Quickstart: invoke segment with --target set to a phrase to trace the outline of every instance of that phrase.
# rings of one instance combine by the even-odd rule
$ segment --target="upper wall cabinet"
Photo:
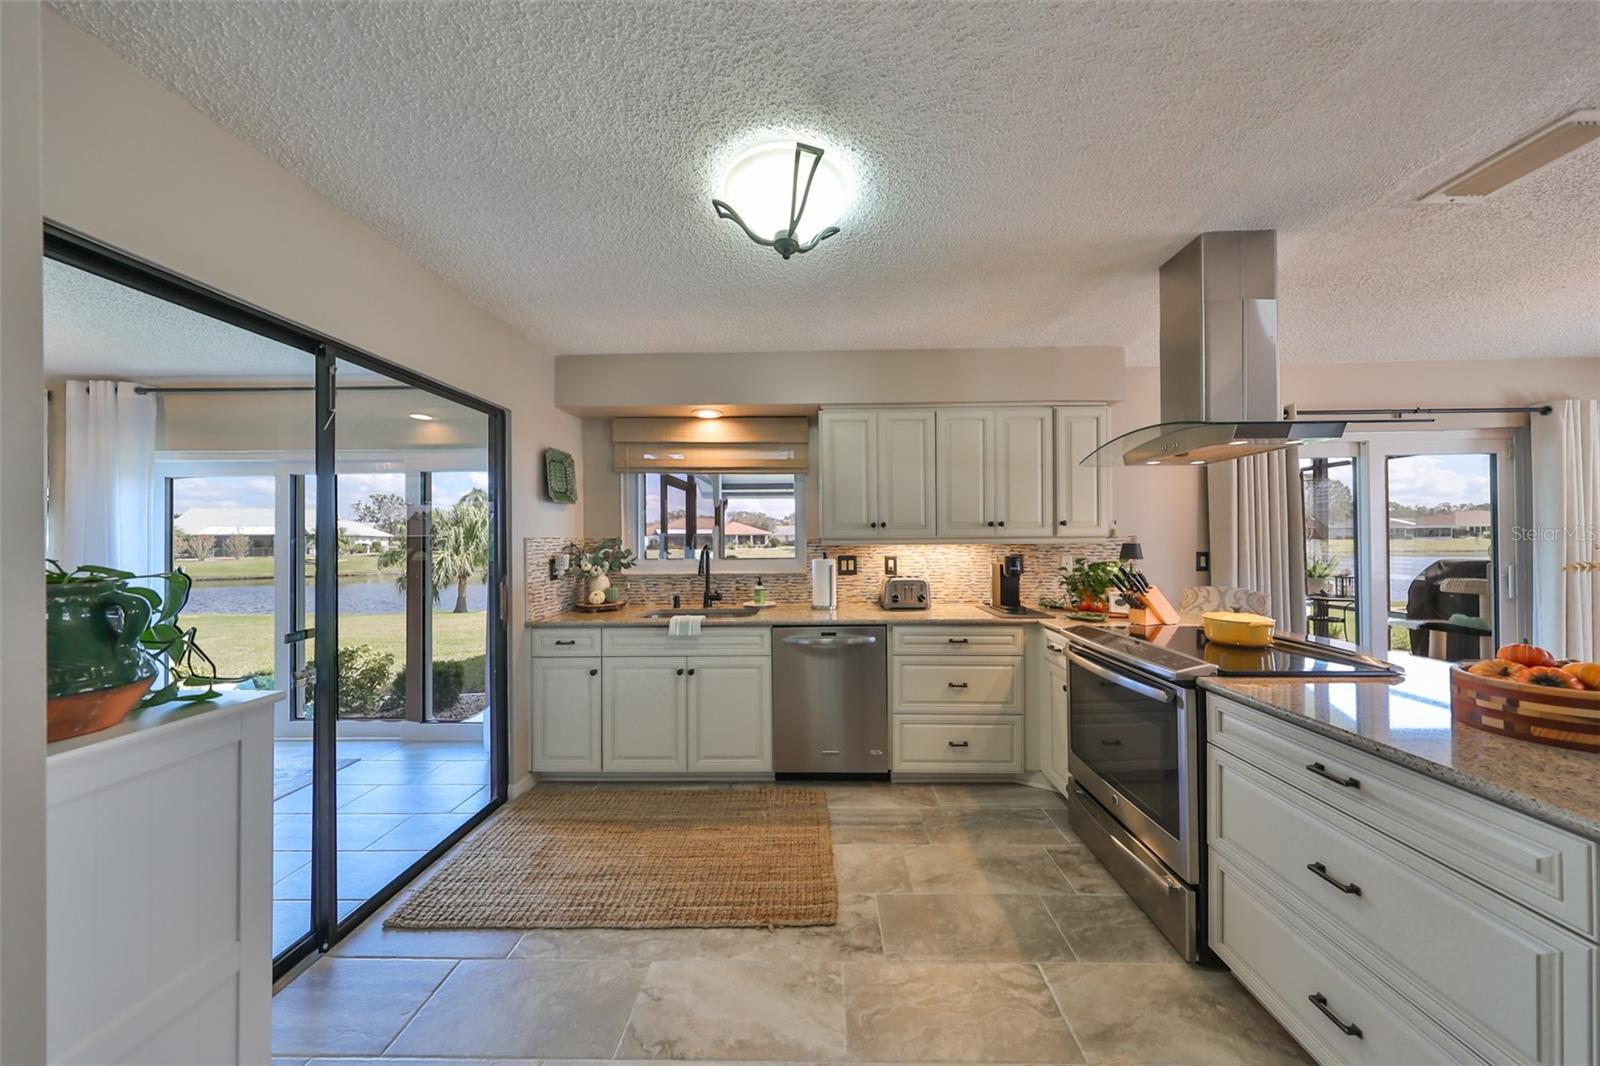
[[[823,411],[819,417],[821,526],[823,539],[928,539],[935,535],[934,488],[935,417],[932,409],[891,408],[882,410],[848,409]]]
[[[951,539],[1006,539],[1047,537],[1053,535],[1053,413],[1049,407],[943,408],[937,411],[938,443],[937,488],[940,537]]]
[[[1106,472],[1076,467],[1076,462],[1106,440],[1107,414],[1105,407],[940,407],[824,410],[819,419],[820,456],[818,470],[824,540],[1023,540],[1044,538],[1106,536],[1110,527]]]
[[[1110,501],[1110,468],[1101,466],[1079,466],[1080,461],[1109,440],[1109,413],[1106,407],[1063,407],[1055,409],[1054,441],[1055,445],[1055,534],[1065,537],[1107,537],[1111,528]]]

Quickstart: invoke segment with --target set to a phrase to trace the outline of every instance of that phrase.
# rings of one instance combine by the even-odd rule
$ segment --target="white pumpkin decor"
[[[598,606],[606,603],[606,593],[604,589],[592,589],[588,592],[587,601],[590,605]]]

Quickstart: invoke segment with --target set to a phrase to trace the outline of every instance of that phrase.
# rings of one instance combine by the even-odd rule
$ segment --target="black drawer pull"
[[[1343,893],[1358,896],[1362,894],[1361,887],[1353,883],[1341,882],[1329,874],[1325,865],[1320,862],[1314,862],[1307,865],[1307,869],[1321,879],[1337,888]]]
[[[1064,652],[1064,647],[1047,644],[1047,651],[1054,653],[1060,653]]]
[[[947,638],[947,643],[952,644],[965,644],[969,643],[969,638]]]
[[[1124,742],[1120,739],[1108,738],[1102,738],[1099,743],[1104,746],[1122,746]]]
[[[1306,770],[1344,787],[1360,789],[1360,780],[1353,777],[1342,777],[1329,771],[1323,763],[1314,762],[1306,765]]]
[[[957,683],[955,682],[947,682],[947,687],[953,689],[964,689],[968,688],[968,683],[964,682]]]
[[[950,748],[965,748],[969,747],[969,742],[964,740],[962,741],[948,741],[947,743]]]
[[[1348,1023],[1344,1021],[1329,1007],[1327,997],[1320,993],[1313,993],[1307,998],[1328,1020],[1345,1034],[1360,1039],[1365,1038],[1361,1028],[1353,1023]]]
[[[553,642],[555,646],[573,646],[577,643],[576,640],[557,640]]]

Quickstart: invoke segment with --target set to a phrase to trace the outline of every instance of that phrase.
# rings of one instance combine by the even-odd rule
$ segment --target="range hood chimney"
[[[1279,402],[1277,343],[1276,234],[1273,230],[1209,232],[1194,239],[1160,268],[1160,363],[1161,423],[1121,435],[1082,460],[1083,465],[1202,465],[1342,436],[1345,422],[1283,420]]]

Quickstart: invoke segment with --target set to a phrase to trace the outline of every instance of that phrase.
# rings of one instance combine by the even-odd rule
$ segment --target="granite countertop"
[[[976,604],[935,603],[926,609],[908,610],[886,610],[873,603],[842,604],[832,611],[812,609],[808,604],[775,604],[749,616],[705,618],[705,626],[742,626],[860,624],[957,624],[1028,625],[1040,622],[1060,624],[1060,618],[1031,616],[1004,617],[992,614]],[[667,626],[668,619],[644,617],[648,612],[665,609],[662,605],[624,606],[616,611],[597,612],[571,610],[529,621],[529,627],[572,626]],[[693,607],[684,607],[683,614],[694,614]]]
[[[1447,663],[1395,652],[1389,657],[1407,672],[1402,681],[1318,681],[1303,679],[1202,678],[1201,687],[1233,697],[1242,703],[1407,768],[1438,779],[1600,842],[1600,754],[1542,745],[1493,734],[1455,722],[1451,714]]]

